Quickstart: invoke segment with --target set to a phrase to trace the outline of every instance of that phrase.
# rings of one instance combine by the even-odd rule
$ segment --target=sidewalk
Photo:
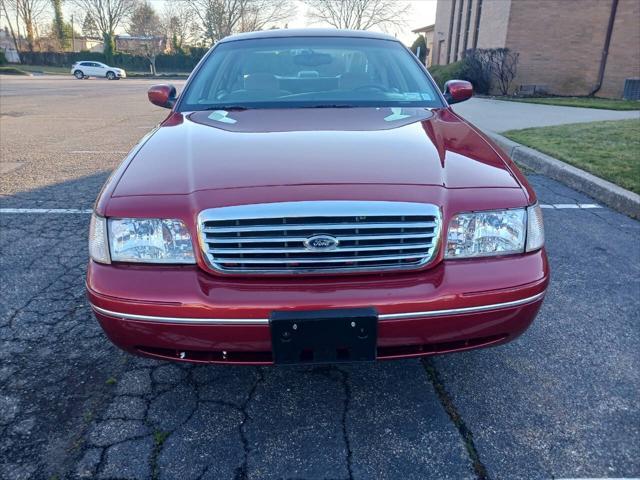
[[[557,180],[606,204],[616,210],[637,219],[640,219],[640,196],[619,186],[552,157],[503,137],[499,132],[528,128],[611,120],[640,119],[640,111],[618,111],[532,104],[477,98],[473,98],[466,102],[452,106],[456,112],[485,132],[516,162],[536,172]]]
[[[575,123],[582,123],[598,121],[632,119],[640,118],[640,111],[619,111],[572,107],[554,106],[478,98],[473,98],[465,102],[452,106],[453,110],[485,132],[502,132],[510,130]]]

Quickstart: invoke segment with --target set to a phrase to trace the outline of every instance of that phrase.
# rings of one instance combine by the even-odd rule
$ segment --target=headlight
[[[540,249],[544,244],[544,231],[540,206],[536,205],[523,209],[490,211],[458,214],[453,217],[448,228],[445,258],[467,258],[522,253]]]
[[[124,219],[108,219],[108,234],[111,257],[112,261],[147,263],[168,263],[191,264],[195,263],[194,254],[190,234],[184,223],[180,220],[170,219],[138,219],[124,218]]]
[[[445,258],[464,258],[506,254],[523,252],[526,233],[526,215],[524,209],[493,211],[459,214],[453,217],[449,226]]]

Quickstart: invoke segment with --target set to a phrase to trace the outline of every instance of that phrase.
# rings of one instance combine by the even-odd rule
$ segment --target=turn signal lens
[[[544,246],[545,240],[543,220],[542,215],[542,211],[539,205],[535,205],[527,208],[527,215],[528,221],[527,234],[526,251],[529,252],[540,249]]]
[[[107,239],[106,224],[106,219],[93,213],[91,217],[89,232],[89,252],[90,256],[94,261],[107,264],[111,264]]]

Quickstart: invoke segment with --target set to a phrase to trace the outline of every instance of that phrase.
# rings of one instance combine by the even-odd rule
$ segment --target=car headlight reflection
[[[537,204],[526,209],[516,209],[463,213],[455,215],[450,222],[446,242],[445,258],[468,258],[522,253],[536,250],[542,247],[544,243],[544,232],[541,211]]]
[[[90,230],[90,252],[93,259],[99,263],[122,262],[181,264],[191,264],[195,263],[193,248],[190,234],[184,222],[174,219],[156,219],[112,218],[107,220],[94,214]],[[108,238],[108,248],[106,248]]]

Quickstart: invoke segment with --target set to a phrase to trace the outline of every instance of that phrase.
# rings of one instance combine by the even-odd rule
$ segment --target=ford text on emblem
[[[339,242],[336,238],[330,235],[315,235],[308,238],[304,241],[304,245],[308,250],[317,251],[328,251],[333,250],[338,247]]]

